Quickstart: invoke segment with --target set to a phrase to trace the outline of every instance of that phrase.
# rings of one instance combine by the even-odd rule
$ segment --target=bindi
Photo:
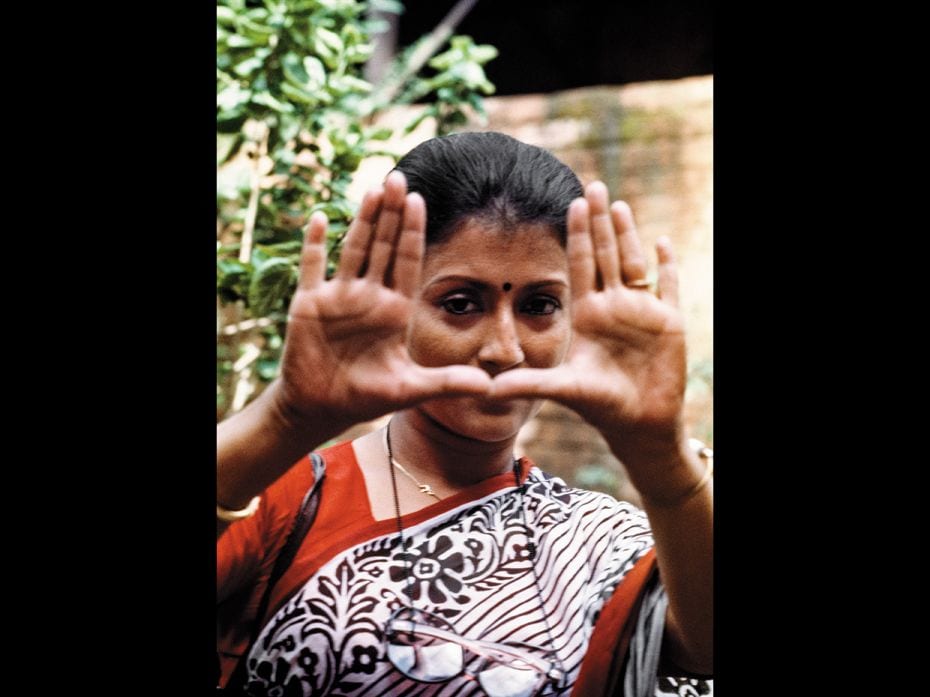
[[[512,286],[510,282],[505,282],[502,287],[503,287],[503,291],[507,292],[511,290]]]

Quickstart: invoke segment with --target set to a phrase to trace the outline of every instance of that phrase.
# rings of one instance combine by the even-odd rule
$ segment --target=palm
[[[376,398],[389,399],[394,385],[398,384],[396,374],[406,369],[409,362],[404,345],[404,330],[409,312],[409,300],[399,293],[363,279],[345,281],[336,279],[327,283],[317,291],[297,294],[292,304],[288,332],[289,344],[284,365],[283,374],[285,381],[332,409],[344,409],[367,393]]]
[[[614,437],[661,439],[680,426],[686,373],[683,317],[677,307],[677,275],[668,243],[659,244],[659,296],[630,286],[645,277],[645,262],[628,207],[618,203],[608,210],[606,189],[600,184],[587,187],[586,200],[575,201],[570,208],[568,250],[572,291],[573,343],[565,363],[550,369],[515,369],[495,377],[493,395],[502,398],[524,397],[549,398],[569,406],[606,435]]]
[[[339,268],[333,279],[322,279],[325,262],[325,217],[317,216],[311,223],[301,262],[301,279],[289,310],[289,323],[282,361],[281,389],[289,411],[323,408],[333,420],[358,423],[441,393],[464,394],[485,393],[490,378],[478,369],[464,366],[425,368],[411,361],[404,341],[422,260],[425,213],[422,200],[417,194],[405,198],[403,179],[392,175],[383,194],[372,192],[364,199],[361,210],[346,239]]]
[[[587,293],[574,302],[574,342],[568,358],[561,368],[575,388],[561,399],[593,424],[607,428],[610,424],[631,422],[657,426],[673,422],[682,408],[684,351],[683,322],[680,313],[650,294],[623,288],[610,288]]]

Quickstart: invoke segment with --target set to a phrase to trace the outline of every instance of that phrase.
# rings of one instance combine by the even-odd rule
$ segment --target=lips
[[[509,414],[519,407],[522,400],[510,399],[512,400],[490,400],[482,399],[478,401],[478,408],[483,413],[497,415]]]

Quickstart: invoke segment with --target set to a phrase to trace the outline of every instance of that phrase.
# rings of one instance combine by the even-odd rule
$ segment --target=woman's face
[[[424,367],[463,364],[480,367],[492,376],[519,367],[543,368],[556,366],[565,358],[571,339],[570,296],[567,255],[552,231],[544,225],[524,225],[503,234],[483,223],[467,222],[449,238],[426,248],[421,289],[408,332],[408,348],[413,359]],[[419,408],[444,427],[460,435],[491,443],[511,438],[538,411],[539,400],[513,400],[497,403],[477,398],[432,399]]]

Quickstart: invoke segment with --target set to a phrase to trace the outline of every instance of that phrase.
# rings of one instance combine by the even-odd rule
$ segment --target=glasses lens
[[[447,680],[461,673],[463,668],[464,656],[462,647],[447,640],[429,635],[428,630],[432,628],[454,633],[452,626],[440,618],[411,608],[406,608],[397,612],[388,623],[386,635],[387,655],[392,664],[405,675],[415,680],[425,682],[439,682]]]
[[[508,665],[497,663],[479,672],[477,678],[479,683],[489,697],[529,697],[535,693],[545,678],[535,669],[528,666]]]

